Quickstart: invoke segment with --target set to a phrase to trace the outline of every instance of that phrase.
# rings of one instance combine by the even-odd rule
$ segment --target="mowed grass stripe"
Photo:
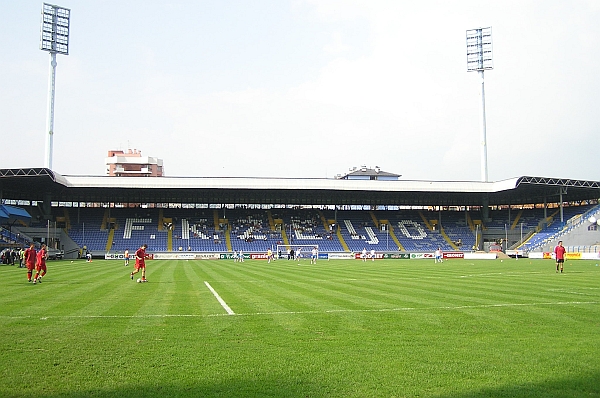
[[[236,314],[242,312],[280,311],[280,310],[289,308],[282,308],[278,303],[269,300],[274,289],[265,288],[265,285],[274,286],[270,283],[264,281],[269,279],[270,273],[263,271],[256,271],[253,267],[257,267],[257,263],[249,262],[237,263],[233,266],[229,266],[220,267],[218,263],[205,266],[203,269],[207,274],[207,280],[218,293],[221,297]],[[275,289],[277,297],[281,297],[281,292]]]
[[[307,306],[318,308],[320,302],[330,303],[331,309],[350,308],[363,308],[365,302],[389,288],[389,277],[384,284],[374,284],[369,291],[364,291],[360,294],[348,294],[348,285],[355,283],[364,283],[352,271],[364,274],[365,270],[359,267],[349,267],[339,273],[335,280],[349,280],[344,284],[325,282],[329,286],[323,287],[316,267],[308,275],[304,270],[298,271],[301,267],[276,267],[272,264],[268,266],[263,262],[247,262],[224,267],[212,275],[215,278],[229,277],[235,280],[226,284],[235,283],[231,293],[243,291],[267,297],[270,303],[278,303],[273,311],[305,311]],[[456,306],[458,304],[475,306],[480,304],[511,303],[516,298],[526,296],[522,293],[515,292],[513,288],[508,288],[505,281],[486,282],[487,288],[482,290],[479,296],[472,293],[476,284],[465,286],[464,277],[452,283],[452,276],[445,275],[450,282],[444,281],[442,286],[421,282],[418,290],[411,290],[402,285],[398,290],[410,305],[420,304],[427,306],[444,307],[449,302]],[[426,282],[432,276],[439,277],[441,272],[448,273],[448,269],[441,270],[437,269],[433,272],[429,271],[425,277]],[[462,287],[454,297],[450,296],[448,282]],[[508,272],[491,273],[487,272],[482,273],[487,279],[491,277],[500,278]],[[285,287],[282,291],[274,287],[281,283],[281,272],[285,273],[286,278],[283,283]],[[310,301],[304,306],[290,308],[291,304],[304,303],[302,297],[309,297]],[[269,291],[261,294],[260,285],[268,285]],[[358,297],[359,305],[356,299],[340,300],[340,294],[346,297]],[[390,298],[371,301],[371,305],[376,301],[390,304]],[[529,301],[538,302],[539,297],[531,296]],[[257,309],[257,312],[265,311],[265,305]],[[392,293],[391,302],[396,302],[395,297]],[[248,284],[257,285],[249,289]],[[459,270],[460,276],[465,273]],[[456,297],[461,300],[457,304]],[[499,292],[492,293],[496,288]],[[481,270],[468,270],[479,272]],[[359,289],[365,289],[362,285]]]
[[[470,305],[511,302],[543,302],[543,297],[532,289],[516,290],[519,284],[530,283],[521,280],[508,286],[502,278],[503,274],[514,272],[509,269],[495,276],[496,282],[489,273],[485,275],[484,281],[471,284],[465,283],[465,278],[453,280],[451,275],[441,284],[426,283],[433,274],[440,274],[440,269],[432,271],[421,267],[420,271],[426,271],[425,282],[413,287],[412,278],[406,280],[380,279],[382,283],[368,278],[363,281],[359,276],[365,274],[365,269],[359,266],[342,268],[336,267],[337,279],[332,282],[319,273],[320,269],[315,267],[309,273],[294,267],[265,267],[263,262],[238,264],[234,267],[223,267],[221,262],[215,262],[209,266],[214,277],[239,279],[245,281],[249,280],[257,286],[272,283],[279,284],[278,289],[260,287],[244,288],[248,292],[269,300],[259,310],[264,312],[271,303],[274,311],[305,311],[315,307],[321,309],[330,304],[330,309],[359,308],[423,305],[433,307],[441,307],[450,301],[454,304]],[[76,307],[81,312],[88,314],[111,313],[112,306],[120,307],[120,303],[128,298],[131,286],[119,282],[127,276],[129,268],[120,267],[115,270],[127,270],[107,278],[103,274],[113,272],[109,263],[97,269],[88,266],[72,280],[74,285],[93,282],[96,289],[110,292],[97,308],[85,306],[87,296],[92,301],[94,296],[89,294],[76,300],[72,300],[67,296],[62,296],[64,300],[71,303],[73,315],[77,316]],[[547,289],[547,299],[573,300],[569,292],[551,292]],[[149,279],[154,272],[168,270],[171,262],[155,263],[149,269]],[[185,269],[202,269],[201,262],[188,262]],[[233,298],[247,282],[235,282],[239,285],[232,289]],[[117,286],[107,290],[101,282],[113,282],[118,281]],[[181,297],[166,290],[160,290],[157,295]],[[182,306],[178,306],[176,312],[180,312],[179,308],[189,308],[189,299]],[[73,296],[80,296],[77,288],[70,291]],[[60,270],[68,267],[56,267],[54,275],[59,275]],[[42,308],[42,312],[53,313],[49,308]],[[457,271],[446,268],[444,272],[451,273]],[[198,278],[194,283],[199,286],[202,278]],[[186,287],[182,285],[181,291],[189,292]],[[155,313],[158,306],[151,304]],[[199,288],[191,291],[198,292],[204,289]],[[373,268],[367,270],[373,276]],[[281,279],[284,274],[288,279]],[[166,309],[165,313],[174,312]],[[90,268],[94,272],[86,272]]]
[[[115,272],[115,268],[110,264],[102,262],[88,264],[84,262],[77,262],[70,264],[50,262],[48,275],[44,278],[44,282],[34,286],[25,282],[18,289],[21,297],[25,296],[23,303],[35,303],[35,305],[22,305],[20,309],[12,313],[13,315],[35,314],[39,316],[52,315],[77,315],[78,311],[88,314],[100,314],[114,303],[122,300],[122,295],[114,289],[121,284],[116,282],[120,280],[125,281],[120,274]],[[98,297],[106,296],[106,299],[98,301]],[[98,307],[91,309],[90,305]]]
[[[463,290],[462,295],[456,294],[446,285],[446,280],[438,280],[426,279],[417,281],[413,278],[406,280],[401,276],[397,278],[390,277],[386,278],[373,278],[373,269],[369,269],[366,278],[352,278],[350,274],[345,278],[328,279],[324,278],[313,283],[336,293],[342,291],[352,291],[354,296],[358,297],[361,303],[368,306],[372,305],[385,307],[391,305],[412,305],[439,306],[445,305],[450,300],[461,299],[460,303],[467,304],[474,304],[469,295],[465,295],[468,289]],[[479,300],[474,303],[488,303],[488,300]],[[362,274],[366,273],[364,269],[355,269]],[[439,271],[435,270],[434,275],[439,276]],[[428,276],[432,276],[430,272]]]
[[[241,299],[241,309],[237,309],[236,312],[258,312],[275,310],[276,311],[303,311],[314,309],[325,301],[317,296],[321,293],[312,282],[306,282],[302,285],[301,281],[305,281],[307,277],[298,273],[288,266],[279,266],[280,261],[268,265],[264,262],[250,262],[238,263],[231,267],[227,266],[220,269],[218,273],[210,274],[214,279],[211,283],[213,287],[223,283],[223,288],[218,289],[221,295],[228,303],[233,302],[237,299]],[[325,302],[338,308],[335,302],[340,301],[339,297],[328,295]],[[348,304],[344,302],[341,308],[345,308]],[[312,273],[308,277],[309,281],[313,278]],[[231,298],[226,297],[231,294]]]
[[[180,309],[179,313],[208,315],[221,313],[223,310],[221,306],[212,294],[203,283],[207,279],[205,273],[200,265],[196,264],[191,264],[187,262],[179,266],[185,275],[188,284],[187,293],[184,300],[180,300]],[[185,289],[182,286],[182,289],[185,293]]]
[[[235,269],[245,276],[240,279],[237,275],[235,281],[227,284],[236,283],[235,289],[243,289],[261,297],[277,307],[277,311],[304,311],[314,309],[323,309],[368,308],[376,302],[368,303],[372,299],[362,294],[356,295],[352,286],[354,277],[345,278],[343,274],[338,276],[338,282],[347,279],[346,283],[331,283],[319,277],[319,269],[311,269],[309,273],[306,268],[299,267],[279,266],[280,261],[268,265],[259,263],[241,264]],[[265,311],[265,305],[254,311]]]
[[[376,283],[370,279],[363,281],[351,272],[366,273],[362,267],[348,267],[337,277],[345,282],[331,282],[319,277],[319,269],[312,269],[309,274],[302,270],[261,266],[265,264],[248,263],[248,269],[243,265],[231,268],[223,267],[219,261],[211,265],[213,269],[218,271],[219,277],[227,277],[240,278],[235,273],[243,273],[243,280],[250,279],[256,285],[250,289],[244,288],[248,294],[260,297],[263,303],[258,308],[254,304],[247,312],[295,312],[377,308],[426,306],[431,307],[472,306],[512,302],[511,298],[519,302],[544,302],[537,293],[523,300],[531,290],[515,291],[515,283],[509,289],[504,281],[495,282],[486,274],[484,282],[463,286],[463,290],[453,286],[464,285],[464,279],[453,280],[449,276],[443,285],[427,283],[421,286],[408,288],[404,283],[410,283],[413,279],[397,281],[388,278],[385,283]],[[127,294],[132,284],[126,285],[120,282],[127,275],[129,269],[122,267],[114,269],[128,270],[109,278],[97,278],[102,272],[81,272],[75,280],[76,285],[84,281],[89,284],[93,278],[96,289],[110,292],[101,300],[91,306],[86,305],[85,297],[75,301],[64,295],[63,300],[71,302],[73,316],[96,314],[111,314],[113,306],[120,310],[123,301],[129,301],[132,297]],[[157,308],[164,308],[159,313],[178,313],[183,307],[190,314],[190,301],[187,297],[174,311],[169,305],[161,307],[152,302],[150,306],[155,314]],[[156,262],[149,269],[149,278],[155,272],[169,270],[169,262],[160,263]],[[164,290],[154,292],[164,300],[170,296],[181,298],[181,294],[177,294]],[[115,280],[119,281],[115,287],[108,289],[98,282],[110,282]],[[275,290],[271,285],[266,290],[258,285],[267,284],[269,280],[279,284]],[[200,269],[198,262],[190,262],[185,269]],[[191,289],[192,293],[203,291],[200,278],[195,281],[199,289]],[[440,270],[427,270],[425,281],[434,274],[438,274]],[[572,300],[568,292],[560,296],[562,301]],[[231,290],[234,298],[240,291],[241,285]],[[42,308],[40,312],[52,315],[54,311]],[[282,273],[290,280],[280,284]],[[558,295],[553,293],[547,298],[556,300]],[[111,269],[109,265],[99,269],[107,272]],[[183,285],[180,289],[184,292],[191,291]],[[218,309],[217,304],[208,296],[214,307]],[[144,315],[144,311],[138,311],[133,315]],[[494,277],[500,278],[511,269]],[[369,269],[369,276],[373,276],[373,269]],[[462,299],[455,299],[451,291]],[[243,295],[241,301],[248,302]],[[95,300],[88,293],[89,300]],[[55,270],[58,276],[60,267]],[[479,295],[473,294],[479,290]],[[294,283],[292,277],[297,278]],[[528,309],[534,312],[538,310]]]
[[[481,302],[486,303],[492,301],[502,301],[500,302],[513,301],[506,299],[511,299],[517,296],[513,292],[513,288],[507,288],[496,282],[493,284],[488,284],[488,290],[483,290],[481,294],[482,299],[476,302]],[[357,283],[366,283],[372,281],[368,277],[364,280],[360,279],[348,277],[344,277],[338,273],[333,281],[328,281],[329,284],[334,283],[335,281],[347,279],[350,280],[357,280]],[[422,288],[420,289],[426,292],[434,292],[438,289],[435,284],[421,284]],[[473,289],[471,286],[467,286],[467,287],[459,291],[462,298],[475,297],[468,292]],[[381,284],[373,284],[373,294],[375,294],[379,291],[385,290],[389,283]],[[310,279],[317,275],[311,274],[308,278],[309,284],[319,284],[319,280]],[[288,281],[294,280],[296,274],[288,273]],[[450,289],[446,289],[441,291],[440,295],[447,295]],[[406,283],[400,286],[398,290],[406,290]],[[488,293],[494,289],[499,290],[492,296]],[[250,279],[249,282],[257,283],[258,279]],[[462,280],[456,283],[462,285],[465,283]],[[501,293],[500,292],[504,290],[504,297],[500,297]],[[265,272],[261,271],[261,276],[265,277]],[[256,270],[253,271],[255,277],[256,275]],[[440,304],[437,300],[433,303]],[[338,290],[337,286],[334,290],[334,292]],[[445,279],[449,279],[447,274]],[[443,277],[443,275],[438,275],[439,277]],[[532,296],[534,300],[537,297]],[[299,280],[297,277],[295,280]],[[412,280],[415,278],[409,278]]]

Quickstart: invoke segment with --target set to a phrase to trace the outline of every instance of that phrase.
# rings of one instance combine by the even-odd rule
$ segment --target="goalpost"
[[[296,256],[298,253],[299,248],[300,250],[300,258],[306,258],[310,259],[312,251],[315,247],[319,251],[319,244],[291,244],[287,245],[283,244],[278,244],[276,247],[276,251],[275,253],[278,257],[283,259],[287,258],[288,254],[288,249],[294,250]],[[281,256],[278,254],[281,253]]]

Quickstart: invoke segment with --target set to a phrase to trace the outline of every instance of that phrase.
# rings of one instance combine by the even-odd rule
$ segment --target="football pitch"
[[[556,274],[553,260],[448,260],[438,265],[429,260],[319,261],[317,265],[281,260],[269,264],[265,261],[148,261],[147,284],[129,280],[130,267],[124,267],[122,261],[49,261],[48,274],[40,285],[27,284],[25,270],[12,266],[0,266],[0,396],[5,397],[398,397],[600,397],[600,266],[585,260],[566,262],[564,274]]]

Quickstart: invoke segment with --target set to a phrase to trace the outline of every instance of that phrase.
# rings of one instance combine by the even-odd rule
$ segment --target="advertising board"
[[[443,259],[463,259],[464,257],[464,253],[462,252],[443,252]]]
[[[589,259],[596,260],[600,259],[600,253],[581,253],[581,259]]]
[[[338,260],[341,259],[354,259],[354,254],[352,253],[328,253],[328,259]]]
[[[107,260],[111,260],[120,259],[124,260],[124,254],[122,253],[105,253],[104,258]],[[157,254],[153,253],[151,254],[147,254],[147,258],[150,259],[156,259],[156,255]],[[135,257],[133,255],[130,260],[135,261]]]
[[[411,253],[410,256],[411,259],[435,259],[435,257],[434,253]]]
[[[250,253],[249,255],[251,260],[266,260],[267,258],[267,257],[266,253]]]
[[[382,253],[375,253],[375,259],[382,259],[384,258],[384,254]],[[362,259],[362,253],[355,253],[354,256],[355,259]],[[372,258],[370,253],[367,253],[367,255],[366,259],[367,259],[371,260]]]
[[[395,253],[383,253],[383,258],[386,259],[410,259],[410,253],[397,253],[393,252]]]
[[[481,252],[465,252],[464,255],[464,259],[473,260],[480,260],[478,259],[485,260],[489,260],[496,259],[498,255],[494,252],[489,253]]]
[[[159,253],[155,253],[155,254],[154,258],[158,260],[170,260],[183,259],[182,257],[179,257],[180,253]],[[184,259],[195,259],[192,253],[185,253],[188,256]],[[181,254],[185,254],[183,253],[181,253]]]

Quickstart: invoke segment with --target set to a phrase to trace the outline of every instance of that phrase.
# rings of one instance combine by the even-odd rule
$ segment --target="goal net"
[[[310,259],[313,248],[319,250],[319,246],[316,244],[307,244],[309,245],[301,244],[291,244],[289,245],[277,245],[275,254],[280,258],[288,258],[288,255],[291,255],[291,251],[294,250],[294,258],[306,258]]]

